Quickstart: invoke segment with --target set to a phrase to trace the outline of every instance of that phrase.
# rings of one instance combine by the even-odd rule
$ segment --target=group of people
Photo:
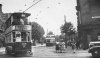
[[[65,42],[56,42],[56,51],[57,53],[61,52],[65,52],[65,48],[66,48]],[[71,42],[71,46],[74,53],[75,53],[76,49],[80,49],[80,42],[73,42],[75,41]]]
[[[65,51],[65,42],[56,42],[56,52],[58,53],[62,52],[61,53]]]

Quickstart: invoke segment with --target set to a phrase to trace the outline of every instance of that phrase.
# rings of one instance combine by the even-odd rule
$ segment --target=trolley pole
[[[34,4],[33,4],[25,10],[22,12],[25,13],[25,11],[26,11],[35,5],[41,1],[43,0],[40,0],[38,1]]]

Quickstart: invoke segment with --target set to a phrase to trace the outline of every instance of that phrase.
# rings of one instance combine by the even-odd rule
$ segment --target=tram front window
[[[21,32],[21,35],[22,41],[27,41],[26,35],[27,36],[26,32]]]
[[[28,32],[21,32],[21,34],[22,42],[26,42],[30,41],[30,33]]]
[[[16,42],[21,42],[21,35],[20,34],[16,34]]]
[[[13,42],[26,42],[30,41],[30,32],[23,32],[17,33],[13,32],[12,35],[13,33]]]

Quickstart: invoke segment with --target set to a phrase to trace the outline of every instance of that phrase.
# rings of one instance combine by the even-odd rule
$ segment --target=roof
[[[26,13],[20,12],[14,12],[16,13],[11,13],[10,17],[7,19],[7,20],[11,18],[11,16],[16,16],[20,18],[21,16],[25,17],[27,17],[31,15],[30,13]],[[24,15],[25,16],[23,16],[23,15]]]
[[[96,44],[100,43],[100,41],[94,41],[90,42],[90,44]]]
[[[26,13],[18,12],[14,12],[16,13],[12,13],[11,17],[12,15],[15,16],[17,15],[22,16],[20,15],[25,14],[26,18],[27,17],[31,15],[30,13]]]

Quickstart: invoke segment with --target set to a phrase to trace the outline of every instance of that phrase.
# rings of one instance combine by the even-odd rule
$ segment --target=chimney
[[[2,4],[0,4],[0,13],[2,13]]]

